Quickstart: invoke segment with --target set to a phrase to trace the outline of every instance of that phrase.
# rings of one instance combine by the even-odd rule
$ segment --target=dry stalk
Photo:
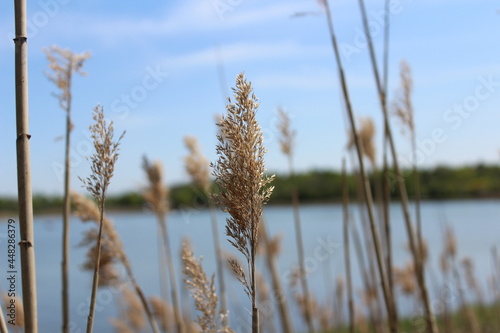
[[[359,0],[361,13],[365,34],[367,40],[371,63],[384,120],[384,125],[385,131],[392,157],[394,170],[398,186],[407,233],[416,270],[417,280],[421,295],[421,299],[424,307],[427,324],[427,329],[429,333],[436,333],[439,331],[437,326],[436,319],[431,306],[428,291],[425,280],[424,264],[420,255],[418,239],[415,233],[413,225],[410,218],[409,207],[409,201],[404,178],[401,173],[397,154],[390,125],[386,96],[386,92],[383,88],[378,69],[376,57],[370,32],[366,10],[363,0]],[[393,306],[395,310],[395,304]]]
[[[291,191],[293,207],[295,232],[296,236],[297,251],[299,262],[299,267],[301,274],[301,285],[306,304],[309,304],[310,295],[305,268],[305,261],[304,248],[302,236],[301,223],[299,208],[299,200],[298,191],[295,182],[295,175],[293,161],[294,138],[296,134],[296,132],[290,128],[290,119],[287,113],[280,107],[278,110],[280,137],[279,139],[282,152],[287,157],[288,161],[289,175],[292,181],[292,187]],[[314,331],[313,317],[308,306],[305,309],[305,317],[309,333],[313,333]]]
[[[257,99],[253,93],[251,83],[247,82],[243,74],[238,74],[236,81],[236,88],[233,88],[235,101],[226,106],[227,113],[218,124],[220,131],[217,135],[218,143],[216,149],[219,156],[218,161],[212,165],[216,182],[222,191],[215,197],[217,201],[231,216],[227,219],[226,232],[230,243],[246,258],[248,266],[248,278],[241,266],[231,265],[241,278],[247,294],[250,298],[252,303],[252,333],[259,332],[258,317],[258,311],[256,303],[255,261],[258,238],[258,229],[263,207],[270,197],[273,188],[266,186],[272,181],[273,177],[265,177],[264,157],[265,149],[263,142],[262,131],[256,119],[256,113],[258,106]]]
[[[185,157],[185,163],[186,169],[194,184],[202,188],[207,198],[211,217],[211,223],[217,269],[217,275],[219,287],[221,307],[221,311],[226,312],[228,311],[227,300],[221,249],[215,205],[211,194],[210,173],[210,167],[208,159],[202,154],[201,149],[196,138],[191,136],[186,136],[184,139],[185,144],[189,151],[189,155]],[[228,326],[229,322],[229,317],[228,315],[224,317],[223,325]]]
[[[31,168],[30,148],[29,141],[30,137],[29,130],[28,72],[27,39],[27,11],[26,0],[14,0],[15,20],[15,80],[16,102],[16,141],[18,196],[19,217],[21,270],[22,289],[25,317],[25,333],[38,333],[37,297],[36,284],[35,241],[33,223],[33,214]]]
[[[349,121],[354,138],[361,175],[363,178],[362,186],[364,199],[365,199],[368,216],[375,249],[378,271],[382,285],[385,304],[389,317],[389,323],[391,328],[391,332],[397,332],[397,318],[396,309],[394,305],[392,293],[388,285],[387,272],[382,255],[382,249],[379,234],[375,223],[375,219],[373,209],[373,200],[370,185],[366,174],[363,160],[362,149],[355,123],[354,116],[349,95],[342,63],[334,30],[333,23],[328,0],[321,0],[324,6],[333,49],[338,68],[339,79],[342,91],[344,102],[347,110]]]
[[[89,127],[93,142],[95,153],[90,157],[91,163],[91,175],[85,179],[80,178],[84,186],[98,204],[99,214],[99,229],[96,244],[96,251],[94,265],[93,283],[87,325],[87,333],[91,333],[93,330],[95,307],[99,278],[99,271],[101,258],[101,246],[103,227],[105,201],[107,189],[114,172],[114,167],[118,157],[119,145],[124,132],[117,141],[113,141],[114,137],[114,130],[112,122],[108,125],[104,117],[104,112],[102,107],[98,106],[94,108],[93,117],[95,123]]]
[[[174,317],[176,324],[176,329],[178,333],[185,333],[186,331],[180,305],[178,294],[178,288],[170,243],[166,220],[168,211],[168,191],[164,183],[163,168],[159,162],[150,163],[145,156],[143,159],[143,169],[145,172],[149,183],[143,194],[145,199],[151,207],[157,218],[158,224],[163,242],[163,246],[169,274],[171,298],[174,312]]]
[[[281,236],[276,236],[270,239],[267,233],[266,223],[263,218],[259,231],[259,238],[261,238],[264,249],[264,257],[271,275],[272,284],[277,304],[281,322],[282,330],[284,332],[293,332],[293,328],[287,301],[286,300],[286,296],[283,290],[282,284],[276,262],[280,249]]]
[[[400,85],[399,89],[396,93],[393,103],[394,114],[400,121],[402,125],[402,130],[405,135],[409,131],[412,150],[413,168],[414,196],[415,203],[416,221],[417,224],[416,231],[418,245],[422,243],[421,211],[420,206],[421,197],[420,192],[420,183],[417,162],[417,146],[415,125],[414,116],[414,111],[412,101],[413,83],[411,69],[410,65],[404,60],[402,60],[400,66]],[[422,252],[423,248],[419,248],[420,252]]]
[[[60,106],[66,114],[65,156],[64,177],[64,194],[63,213],[62,256],[62,332],[67,333],[69,329],[69,236],[71,206],[70,195],[70,145],[71,133],[73,126],[71,120],[72,92],[72,77],[74,72],[83,76],[87,74],[82,71],[83,64],[90,56],[89,52],[80,54],[76,54],[69,50],[62,49],[53,45],[50,49],[44,49],[49,63],[49,67],[53,73],[46,73],[46,75],[56,86],[61,92],[55,95],[59,101]]]
[[[345,163],[345,159],[342,162],[342,183],[343,205],[343,229],[344,251],[344,258],[346,271],[347,293],[348,306],[349,324],[349,332],[354,333],[355,328],[354,307],[352,288],[351,265],[350,255],[349,228],[349,199]]]

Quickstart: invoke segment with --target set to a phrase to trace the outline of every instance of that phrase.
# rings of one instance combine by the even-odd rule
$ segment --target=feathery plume
[[[182,244],[182,258],[184,266],[183,274],[185,275],[185,282],[195,302],[196,309],[202,314],[197,317],[196,322],[200,325],[202,332],[209,333],[228,332],[233,332],[229,327],[225,326],[218,328],[218,318],[223,319],[226,313],[218,313],[217,309],[218,303],[218,295],[217,297],[214,281],[214,274],[209,280],[204,271],[202,265],[202,259],[197,260],[194,256],[189,241],[185,239]]]
[[[265,176],[264,157],[266,150],[263,144],[263,138],[262,131],[256,119],[256,112],[259,104],[252,90],[251,83],[247,82],[243,74],[238,74],[236,81],[236,88],[233,88],[235,101],[226,106],[227,113],[218,124],[220,131],[217,135],[218,143],[216,149],[219,158],[217,162],[212,165],[215,181],[222,191],[215,196],[216,200],[230,216],[227,220],[226,231],[230,243],[246,257],[250,276],[247,283],[244,283],[245,288],[252,301],[252,332],[258,332],[258,313],[255,300],[256,293],[255,286],[255,258],[258,239],[258,228],[262,213],[263,206],[268,200],[274,188],[267,186],[274,178]],[[243,268],[234,266],[241,274]]]
[[[192,136],[185,136],[184,139],[185,146],[188,148],[190,154],[185,157],[185,163],[186,169],[188,173],[191,177],[194,183],[202,188],[207,191],[210,184],[210,173],[209,162],[207,158],[202,153],[196,138]]]
[[[400,88],[396,93],[396,97],[393,103],[393,107],[395,116],[399,119],[403,126],[402,127],[403,133],[406,133],[407,130],[412,134],[415,128],[414,119],[414,112],[411,97],[413,89],[413,83],[411,69],[410,65],[404,60],[402,60],[400,66]]]
[[[358,134],[363,153],[368,159],[372,165],[375,165],[376,159],[376,151],[374,142],[375,132],[375,126],[373,120],[369,117],[359,119],[360,127],[358,131]],[[355,149],[355,144],[353,135],[350,131],[348,145],[348,149]]]
[[[296,130],[291,130],[290,125],[290,118],[288,114],[281,108],[278,108],[279,128],[281,135],[279,139],[280,144],[283,154],[289,156],[293,155],[293,151],[294,139],[296,135]]]
[[[159,161],[150,162],[144,155],[143,160],[143,169],[145,172],[148,179],[149,185],[143,192],[144,199],[148,202],[155,214],[160,215],[164,215],[168,213],[168,199],[169,193],[167,187],[163,183],[164,178],[163,171],[163,167]]]

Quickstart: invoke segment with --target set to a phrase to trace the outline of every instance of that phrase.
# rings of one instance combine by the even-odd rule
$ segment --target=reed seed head
[[[402,291],[405,295],[412,295],[416,292],[417,287],[415,279],[415,271],[413,263],[408,263],[402,268],[395,268],[394,271],[395,281],[400,287]]]
[[[375,126],[373,120],[369,117],[365,118],[361,118],[359,127],[358,132],[360,143],[363,153],[370,161],[374,166],[376,161],[376,152],[374,139],[375,137]],[[355,140],[351,132],[349,135],[348,149],[355,149]]]
[[[103,233],[101,237],[101,253],[99,265],[100,269],[99,280],[99,286],[104,285],[110,285],[119,281],[120,276],[115,267],[116,260],[122,260],[125,255],[121,241],[111,220],[105,215],[103,215]],[[84,222],[89,222],[91,221],[95,223],[95,228],[86,232],[80,246],[90,246],[86,256],[86,260],[83,266],[84,269],[93,270],[95,263],[96,246],[98,234],[98,226],[100,219],[100,212],[95,202],[76,192],[71,192],[71,199],[75,207],[74,213]]]
[[[291,156],[293,153],[294,139],[296,135],[296,131],[290,129],[290,118],[288,114],[280,107],[278,110],[279,125],[278,125],[280,133],[281,134],[279,140],[282,152],[287,156]]]
[[[258,240],[258,228],[262,213],[263,206],[268,200],[274,188],[268,186],[274,177],[265,177],[264,155],[266,150],[263,144],[263,138],[262,131],[256,119],[256,112],[259,104],[252,90],[251,82],[247,82],[243,74],[238,74],[236,81],[236,88],[233,88],[235,103],[230,103],[226,106],[227,112],[217,124],[220,130],[217,136],[218,142],[216,150],[219,157],[216,163],[212,165],[216,183],[221,190],[215,197],[217,203],[221,205],[231,216],[227,218],[226,233],[229,238],[229,242],[244,255],[250,267],[251,258],[255,257]],[[252,280],[250,286],[255,285]]]
[[[85,77],[86,73],[82,69],[85,61],[91,57],[90,51],[79,54],[74,53],[68,49],[63,49],[56,46],[50,46],[52,47],[43,49],[49,62],[49,67],[51,71],[45,73],[49,80],[53,82],[61,92],[55,95],[59,100],[61,108],[67,112],[69,111],[71,99],[71,79],[73,73],[79,74]]]
[[[207,193],[210,185],[210,167],[208,159],[202,153],[196,138],[192,136],[185,136],[184,141],[185,145],[189,151],[189,155],[185,156],[185,163],[186,169],[192,180],[194,184],[199,186],[203,188]]]
[[[168,213],[168,201],[169,193],[167,188],[164,184],[164,176],[163,167],[159,161],[150,162],[145,155],[143,158],[143,170],[145,171],[148,181],[148,185],[143,193],[144,198],[152,208],[155,213],[160,216],[163,216]]]
[[[114,131],[113,122],[107,123],[104,116],[104,111],[102,107],[96,106],[93,113],[94,124],[89,127],[93,141],[95,152],[90,158],[91,162],[91,175],[85,179],[80,178],[84,186],[91,194],[98,203],[104,202],[106,192],[114,172],[114,167],[119,155],[119,148],[120,142],[125,133],[124,131],[117,141],[113,141],[114,137]]]
[[[189,241],[185,239],[182,245],[182,258],[184,266],[183,273],[185,277],[185,282],[195,302],[195,307],[202,314],[196,317],[196,321],[200,326],[203,332],[211,333],[224,332],[233,332],[227,327],[225,327],[218,329],[218,318],[222,320],[221,316],[226,314],[218,314],[217,309],[218,301],[218,297],[215,290],[214,275],[209,279],[204,272],[202,265],[202,259],[197,260],[194,256]]]
[[[393,103],[393,107],[395,116],[399,119],[403,126],[402,125],[403,134],[407,131],[414,133],[415,129],[414,116],[414,112],[411,98],[413,89],[413,83],[411,69],[410,65],[404,60],[402,60],[400,66],[400,85],[399,89],[396,93],[395,99]]]

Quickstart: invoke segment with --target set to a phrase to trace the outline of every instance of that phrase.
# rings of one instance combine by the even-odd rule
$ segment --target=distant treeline
[[[430,200],[445,199],[470,198],[487,198],[500,197],[500,166],[481,165],[455,168],[441,166],[419,171],[421,194],[421,198]],[[294,183],[298,191],[301,203],[337,202],[341,200],[342,190],[340,172],[334,171],[315,170],[307,172],[296,174],[293,180],[287,175],[277,175],[273,183],[275,187],[269,204],[286,204],[291,203],[291,190]],[[207,200],[202,190],[190,184],[173,186],[170,190],[171,207],[175,209],[186,207],[206,207]],[[145,203],[140,192],[130,192],[119,195],[110,196],[105,203],[108,209],[126,209],[135,210],[145,208]],[[40,195],[36,195],[32,198],[35,213],[59,211],[62,206],[62,197],[55,197]],[[13,198],[0,198],[0,212],[17,212],[17,200]],[[407,185],[408,193],[412,196],[414,187],[413,174],[410,170],[405,170],[403,174]],[[391,198],[397,198],[396,179],[393,172],[389,172],[388,180],[391,185]],[[355,175],[348,175],[349,190],[354,201],[356,193]],[[375,194],[374,179],[382,179],[381,173],[375,176],[371,173],[372,190]]]

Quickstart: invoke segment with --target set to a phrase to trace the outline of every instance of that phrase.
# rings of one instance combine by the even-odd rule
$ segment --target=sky
[[[347,129],[338,82],[337,67],[333,54],[323,8],[314,0],[245,0],[123,1],[28,0],[29,96],[33,192],[37,194],[60,195],[63,189],[62,166],[64,155],[65,114],[54,95],[58,89],[45,77],[48,65],[43,49],[55,45],[78,53],[89,51],[93,55],[84,65],[87,76],[75,76],[73,82],[72,187],[82,192],[80,177],[88,177],[91,168],[85,157],[92,153],[88,131],[94,106],[102,105],[107,118],[114,123],[116,134],[126,131],[110,189],[112,193],[140,190],[146,183],[141,166],[142,156],[161,161],[165,168],[166,182],[171,185],[189,181],[182,161],[187,152],[183,142],[184,135],[197,136],[208,160],[216,161],[215,115],[225,112],[226,99],[238,73],[243,72],[252,83],[260,104],[258,116],[268,150],[265,159],[269,172],[286,173],[286,160],[279,148],[276,109],[281,106],[291,116],[293,128],[297,131],[294,161],[298,171],[317,169],[339,169],[342,158],[346,156]],[[413,98],[418,145],[418,163],[422,167],[484,163],[498,164],[500,143],[498,136],[500,96],[500,6],[497,1],[449,0],[393,0],[390,11],[391,23],[388,93],[391,101],[399,83],[399,64],[403,58],[411,65],[414,84]],[[381,115],[357,1],[337,0],[330,3],[356,119],[371,117],[376,123],[378,158],[381,154]],[[13,1],[0,4],[0,182],[0,195],[15,195],[17,190],[16,176],[13,20]],[[367,8],[378,59],[382,60],[383,0],[367,0]],[[401,164],[409,166],[410,147],[407,136],[401,134],[399,121],[391,118]],[[296,17],[298,11],[309,15]]]

